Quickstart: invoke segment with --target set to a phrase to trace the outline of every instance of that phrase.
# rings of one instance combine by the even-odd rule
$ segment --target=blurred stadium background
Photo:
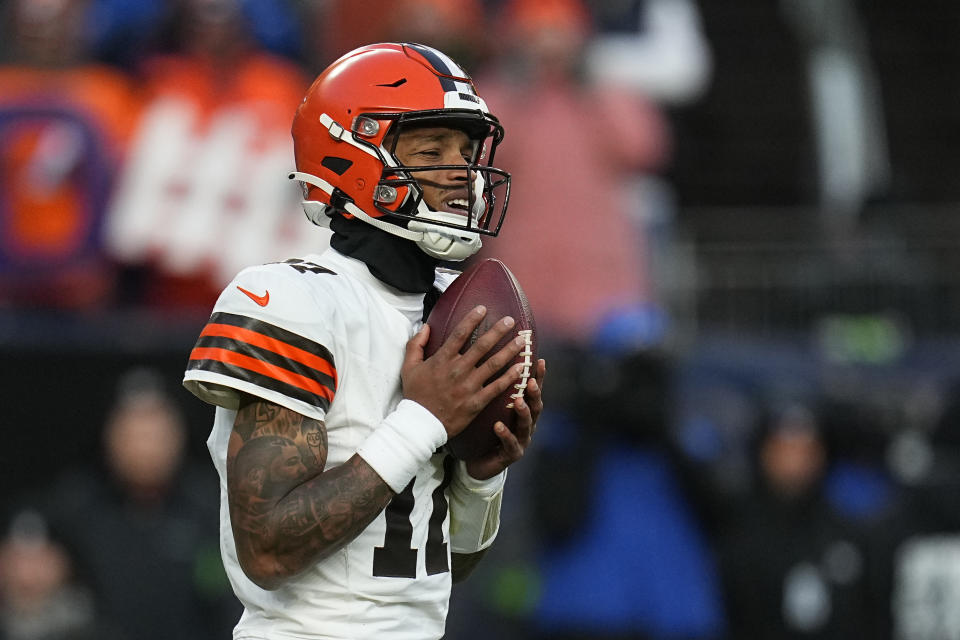
[[[100,465],[102,430],[120,379],[132,368],[150,367],[167,383],[189,426],[189,455],[203,461],[211,411],[178,389],[187,356],[220,288],[244,265],[289,257],[322,247],[325,237],[299,213],[298,192],[284,177],[291,168],[288,122],[311,77],[340,52],[369,40],[409,38],[452,48],[483,86],[517,51],[502,40],[503,20],[557,20],[573,11],[586,33],[578,75],[585,83],[610,84],[642,95],[666,130],[653,161],[621,179],[626,215],[641,232],[640,258],[649,289],[626,320],[626,343],[612,346],[613,365],[599,361],[600,345],[620,339],[615,321],[570,363],[559,357],[549,379],[561,410],[577,415],[564,394],[624,403],[620,387],[583,392],[583,368],[621,365],[639,351],[667,358],[676,374],[667,433],[654,443],[677,462],[681,485],[714,483],[711,496],[684,494],[707,537],[713,539],[711,509],[752,494],[752,445],[765,419],[789,401],[815,408],[836,472],[825,485],[837,509],[870,528],[897,507],[898,491],[922,485],[934,473],[960,472],[950,436],[960,362],[960,7],[954,0],[642,0],[578,3],[534,0],[351,2],[320,0],[5,0],[0,7],[0,348],[2,358],[5,512],[76,465]],[[536,598],[547,589],[514,561],[539,543],[533,534],[505,548],[455,603],[451,637],[471,637],[477,614],[505,625],[498,638],[541,633]],[[644,619],[617,637],[719,637],[735,624],[719,613],[692,631]],[[960,623],[947,614],[930,628],[886,619],[873,637],[958,638]],[[545,212],[536,220],[597,235],[590,212]],[[531,472],[517,471],[517,505],[538,492]],[[941,575],[945,600],[960,596],[959,566]],[[844,637],[810,625],[793,634],[754,637]],[[560,179],[567,179],[564,158],[542,157]],[[623,121],[592,122],[586,110],[582,122],[617,132]],[[512,207],[504,233],[520,218],[535,213]],[[507,126],[505,149],[524,120],[517,116]],[[960,530],[941,522],[932,528],[954,540]],[[539,118],[535,101],[522,117]]]

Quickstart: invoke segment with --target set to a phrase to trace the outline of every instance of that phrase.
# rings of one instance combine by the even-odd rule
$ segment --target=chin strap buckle
[[[327,128],[331,137],[338,141],[342,141],[345,131],[344,127],[332,119],[329,115],[324,113],[319,118],[320,123],[326,128]]]
[[[353,204],[354,201],[344,192],[338,188],[334,188],[330,196],[330,205],[335,211],[346,212],[347,206],[349,204]]]

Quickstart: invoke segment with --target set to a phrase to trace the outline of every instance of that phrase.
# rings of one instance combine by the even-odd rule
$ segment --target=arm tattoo
[[[298,573],[355,538],[382,510],[393,496],[392,490],[362,458],[355,456],[336,468],[325,470],[328,448],[326,424],[269,402],[251,398],[237,413],[227,460],[228,489],[232,525],[239,559],[247,574],[260,586],[272,589],[285,578]]]

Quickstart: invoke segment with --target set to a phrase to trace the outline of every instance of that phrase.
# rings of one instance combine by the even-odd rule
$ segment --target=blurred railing
[[[697,325],[755,333],[814,329],[825,317],[884,315],[920,338],[960,332],[960,205],[886,205],[872,207],[864,215],[860,229],[842,240],[825,238],[817,223],[816,212],[809,209],[772,208],[702,209],[685,212],[690,224],[690,249],[695,265],[689,289]]]

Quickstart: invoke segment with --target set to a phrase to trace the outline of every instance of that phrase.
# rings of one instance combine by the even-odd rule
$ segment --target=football
[[[515,361],[500,371],[497,376],[518,362],[523,364],[523,374],[517,384],[490,402],[466,428],[447,442],[448,449],[457,459],[468,460],[482,456],[500,444],[492,426],[498,421],[504,422],[511,430],[515,430],[517,413],[513,410],[514,399],[522,397],[537,361],[537,344],[534,318],[526,297],[515,277],[505,264],[496,259],[488,258],[475,262],[462,272],[438,298],[426,321],[431,328],[425,351],[425,358],[435,353],[465,315],[481,303],[488,309],[485,317],[463,348],[462,353],[495,323],[505,316],[512,316],[516,321],[514,333],[508,333],[488,354],[496,353],[517,335],[524,337],[526,344]]]

